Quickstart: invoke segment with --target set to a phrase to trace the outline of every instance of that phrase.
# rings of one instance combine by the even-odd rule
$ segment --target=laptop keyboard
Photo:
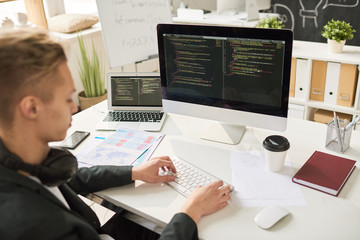
[[[167,182],[168,185],[178,192],[186,197],[188,197],[197,186],[203,186],[208,184],[219,180],[218,178],[203,170],[189,163],[184,160],[176,158],[171,159],[177,171],[174,175],[171,171],[166,172],[161,169],[159,171],[159,175],[164,175],[171,174],[175,176],[175,180],[171,182]],[[231,186],[231,191],[233,190],[233,186]],[[224,182],[224,185],[228,185],[228,184]]]
[[[160,122],[164,114],[164,112],[160,111],[111,111],[106,115],[103,121],[108,122],[118,122],[116,121],[123,122]]]

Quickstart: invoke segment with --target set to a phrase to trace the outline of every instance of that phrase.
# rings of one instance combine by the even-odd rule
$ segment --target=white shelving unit
[[[302,41],[294,41],[293,50],[293,58],[300,59],[304,59],[308,60],[306,71],[302,75],[302,80],[305,84],[304,91],[305,99],[301,99],[294,97],[290,97],[289,102],[291,105],[302,106],[304,111],[303,118],[307,120],[313,120],[314,112],[319,109],[339,112],[351,115],[355,117],[360,114],[360,74],[358,77],[354,99],[354,103],[352,107],[347,107],[325,103],[320,101],[315,101],[310,99],[310,91],[312,68],[312,64],[314,60],[318,60],[330,62],[352,64],[357,66],[360,71],[360,47],[354,46],[344,46],[343,53],[337,54],[329,53],[327,44],[323,43]],[[296,79],[295,81],[295,89],[296,87]]]

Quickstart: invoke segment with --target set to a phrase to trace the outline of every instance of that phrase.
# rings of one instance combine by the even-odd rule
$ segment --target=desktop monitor
[[[203,138],[235,144],[239,142],[246,125],[248,126],[282,131],[286,130],[288,105],[293,34],[291,30],[255,28],[249,28],[195,25],[158,24],[157,28],[163,109],[167,112],[193,116],[217,121],[212,129],[205,131]]]
[[[180,3],[183,2],[185,6],[185,7],[193,9],[201,9],[210,11],[215,10],[216,10],[217,0],[173,0],[173,5],[179,7]]]
[[[218,14],[235,14],[243,12],[247,14],[247,20],[254,20],[259,19],[259,10],[263,10],[268,9],[271,7],[271,0],[218,0],[217,3],[216,9]]]

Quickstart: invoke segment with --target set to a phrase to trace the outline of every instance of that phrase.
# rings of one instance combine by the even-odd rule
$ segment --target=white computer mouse
[[[262,210],[256,215],[254,220],[258,226],[264,229],[268,229],[278,222],[280,220],[286,216],[290,213],[287,209],[278,206],[272,205],[274,206],[270,206],[266,207]]]

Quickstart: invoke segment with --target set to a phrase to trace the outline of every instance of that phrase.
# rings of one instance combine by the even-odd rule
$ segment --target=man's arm
[[[140,180],[149,183],[155,183],[166,182],[174,180],[175,176],[158,176],[159,168],[163,168],[166,167],[176,172],[176,169],[168,156],[162,156],[160,157],[156,157],[133,168],[132,166],[96,166],[88,168],[80,168],[72,178],[68,184],[77,194],[86,194],[102,190],[113,187],[116,187],[128,184],[136,180]]]
[[[162,233],[159,239],[160,240],[198,240],[198,236],[197,227],[196,223],[186,214],[182,213],[179,213],[175,215],[174,216],[170,222],[166,227]]]
[[[203,216],[210,214],[219,210],[225,207],[230,199],[230,186],[226,186],[222,187],[223,183],[222,181],[218,181],[212,183],[205,186],[197,187],[187,199],[181,209],[180,213],[176,214],[167,226],[161,235],[160,239],[163,240],[167,239],[176,240],[187,240],[185,239],[198,240],[197,224]]]
[[[159,176],[159,168],[166,169],[170,169],[176,174],[176,170],[170,158],[166,156],[162,156],[151,159],[136,167],[128,166],[117,167],[111,166],[102,166],[85,169],[80,169],[69,184],[73,189],[79,193],[88,193],[105,189],[111,187],[119,186],[130,183],[136,180],[140,180],[149,183],[169,182],[175,179],[173,175]],[[182,207],[181,212],[175,215],[163,232],[160,239],[173,239],[177,240],[188,239],[198,239],[197,232],[197,224],[203,216],[213,213],[225,207],[230,199],[230,186],[223,186],[223,181],[218,181],[207,185],[197,187],[187,199]]]
[[[132,166],[95,166],[88,168],[79,168],[76,174],[72,178],[68,184],[77,194],[86,194],[102,190],[113,187],[116,187],[128,184],[132,182]]]

